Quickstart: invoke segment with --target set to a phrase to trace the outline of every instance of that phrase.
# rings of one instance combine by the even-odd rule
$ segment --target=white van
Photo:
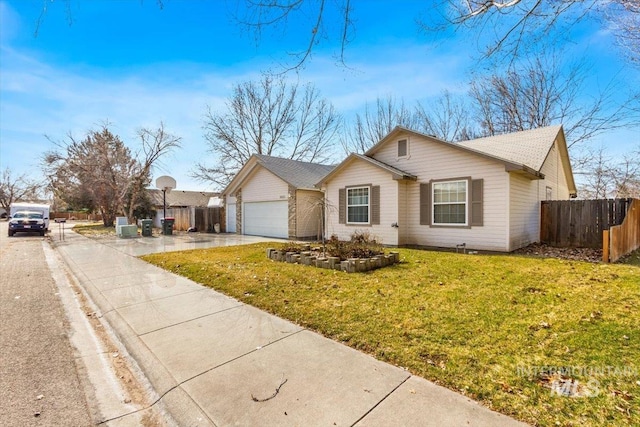
[[[45,226],[45,230],[48,231],[49,227],[50,205],[46,204],[26,203],[12,203],[10,206],[10,218],[12,218],[17,212],[22,211],[37,212],[41,213],[44,220]]]

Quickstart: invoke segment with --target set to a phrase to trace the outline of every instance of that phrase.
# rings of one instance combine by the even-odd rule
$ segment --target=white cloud
[[[20,161],[15,147],[28,144],[30,153],[43,152],[53,147],[44,135],[62,140],[69,131],[77,138],[106,120],[113,124],[113,130],[131,145],[135,144],[135,131],[141,127],[152,127],[163,121],[167,129],[183,138],[183,148],[164,161],[166,167],[160,172],[173,175],[183,189],[201,189],[203,185],[188,176],[195,163],[208,159],[202,128],[206,107],[221,111],[234,83],[259,78],[259,68],[254,64],[244,64],[233,70],[209,68],[195,64],[153,64],[142,69],[128,70],[108,74],[106,70],[74,67],[59,68],[3,46],[2,93],[0,128],[2,132],[2,162],[18,170],[36,167],[36,160]],[[458,59],[453,56],[439,58],[438,67],[423,58],[391,52],[387,55],[377,50],[383,60],[367,61],[361,59],[353,62],[350,69],[340,69],[329,59],[317,57],[298,77],[301,82],[311,81],[343,114],[358,111],[378,97],[392,95],[410,102],[416,99],[437,95],[445,88],[451,86],[460,73],[456,69]]]

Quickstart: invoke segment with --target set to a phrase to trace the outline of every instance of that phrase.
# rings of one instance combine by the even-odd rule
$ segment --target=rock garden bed
[[[343,271],[351,273],[368,271],[399,263],[399,253],[392,251],[387,254],[384,253],[382,245],[366,233],[354,233],[349,241],[340,241],[334,235],[321,247],[312,247],[306,244],[286,244],[279,248],[268,248],[266,252],[269,259],[282,262],[293,263]]]

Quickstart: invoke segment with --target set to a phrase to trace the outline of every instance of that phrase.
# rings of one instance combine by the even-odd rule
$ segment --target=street
[[[59,238],[58,224],[52,224],[48,236],[20,233],[13,237],[7,237],[7,222],[0,223],[0,403],[0,426],[87,426],[100,424],[135,425],[154,425],[163,424],[154,414],[140,376],[130,365],[124,349],[118,345],[93,311],[92,306],[70,280],[66,269],[49,242],[50,238]]]
[[[39,426],[48,425],[85,426],[93,424],[68,336],[68,324],[63,307],[58,296],[58,289],[52,277],[46,261],[43,245],[48,245],[46,238],[35,234],[19,234],[12,238],[7,237],[7,224],[4,220],[0,225],[0,311],[2,319],[0,323],[0,411],[0,426]]]

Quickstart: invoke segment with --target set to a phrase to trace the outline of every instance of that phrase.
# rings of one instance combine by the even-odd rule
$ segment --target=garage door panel
[[[243,204],[243,234],[284,238],[288,238],[288,201],[247,202]]]

